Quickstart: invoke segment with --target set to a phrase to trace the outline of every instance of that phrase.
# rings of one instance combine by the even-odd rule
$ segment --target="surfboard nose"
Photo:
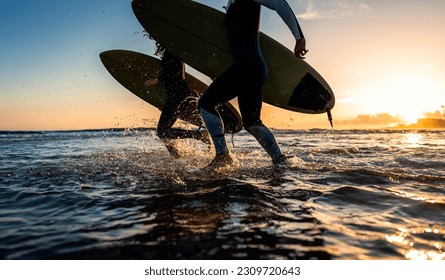
[[[107,57],[105,56],[109,55],[110,51],[104,51],[99,54],[99,55],[101,59]]]
[[[133,0],[131,4],[134,11],[135,7],[136,8],[143,6],[143,2],[145,1],[139,0]]]
[[[104,51],[99,54],[100,60],[104,63],[105,63],[107,59],[110,55],[110,51]]]

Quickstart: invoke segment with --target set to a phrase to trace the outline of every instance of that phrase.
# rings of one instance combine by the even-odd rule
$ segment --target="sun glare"
[[[394,116],[399,116],[404,119],[406,123],[415,123],[419,118],[423,118],[425,112],[434,112],[441,109],[441,106],[445,104],[445,89],[443,85],[434,79],[420,75],[403,75],[396,78],[385,81],[380,84],[368,89],[364,91],[368,96],[364,97],[368,111],[374,113],[388,113]]]
[[[406,122],[411,123],[416,122],[418,118],[422,118],[424,116],[424,112],[432,112],[439,108],[442,104],[444,91],[443,90],[438,83],[431,79],[425,77],[412,75],[406,75],[408,76],[403,76],[383,86],[381,94],[387,97],[389,103],[388,105],[393,107],[390,112],[401,116]]]

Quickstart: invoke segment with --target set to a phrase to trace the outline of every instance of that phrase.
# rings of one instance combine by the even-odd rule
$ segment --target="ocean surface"
[[[0,132],[0,259],[270,259],[445,259],[445,131],[420,131],[358,130],[342,131],[318,130],[273,130],[285,153],[294,156],[288,169],[275,169],[266,154],[249,134],[243,132],[227,138],[236,162],[235,166],[210,173],[200,171],[214,156],[205,146],[193,140],[176,140],[183,157],[179,159],[172,159],[152,129],[45,132]]]

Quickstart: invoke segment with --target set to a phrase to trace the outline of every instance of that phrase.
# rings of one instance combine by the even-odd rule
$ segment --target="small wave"
[[[177,141],[183,158],[173,160],[153,130],[120,130],[113,131],[55,132],[5,135],[2,150],[7,157],[0,159],[0,223],[0,257],[4,259],[199,259],[310,259],[410,258],[403,251],[411,250],[436,252],[443,245],[445,202],[443,191],[445,165],[441,160],[443,153],[439,148],[430,153],[424,146],[441,143],[443,134],[433,133],[424,136],[422,145],[411,145],[399,140],[404,138],[403,132],[371,131],[347,131],[335,142],[325,140],[330,131],[320,130],[298,131],[274,131],[285,154],[294,155],[289,168],[274,168],[268,155],[246,131],[235,136],[236,147],[231,147],[235,165],[210,174],[199,170],[212,160],[214,153],[193,139]]]
[[[423,168],[427,169],[430,168],[434,169],[445,170],[445,161],[428,160],[422,159],[411,159],[407,157],[403,156],[398,156],[400,157],[396,157],[395,161],[405,166],[415,168]]]
[[[343,186],[335,189],[328,193],[324,194],[321,198],[317,199],[317,201],[322,202],[327,202],[331,205],[336,205],[338,206],[347,205],[350,207],[354,205],[361,207],[366,207],[368,212],[376,212],[385,211],[394,207],[404,199],[393,194],[394,193],[382,191],[381,188],[371,187],[357,187]]]

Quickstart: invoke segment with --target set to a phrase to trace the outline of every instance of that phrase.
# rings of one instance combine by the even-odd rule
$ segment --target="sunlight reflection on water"
[[[445,253],[432,251],[418,250],[409,250],[405,255],[407,259],[414,260],[441,260],[445,259]]]
[[[403,142],[412,146],[418,146],[423,138],[421,134],[415,133],[406,133],[408,134],[404,134],[404,137]]]
[[[442,242],[432,240],[436,239],[441,239],[442,241],[445,236],[439,229],[435,229],[429,228],[409,230],[405,228],[399,228],[399,232],[391,235],[386,235],[385,237],[388,242],[401,248],[404,256],[408,259],[413,260],[445,260],[445,252],[441,251],[445,244]],[[432,235],[432,237],[428,244],[416,244],[415,239],[417,238],[416,235],[420,235],[422,234],[427,234]],[[414,249],[414,247],[424,247],[424,249]],[[426,247],[431,247],[429,248],[425,248]]]

